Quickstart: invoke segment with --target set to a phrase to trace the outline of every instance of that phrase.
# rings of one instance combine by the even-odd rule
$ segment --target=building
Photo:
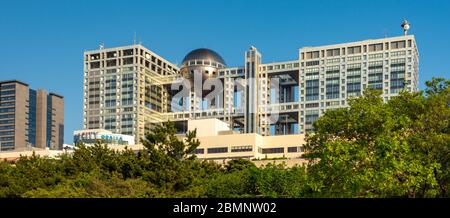
[[[303,153],[303,148],[302,146],[305,142],[304,134],[277,135],[275,136],[262,136],[256,133],[239,133],[234,131],[227,127],[227,123],[214,118],[215,119],[188,120],[189,127],[188,130],[191,131],[196,129],[198,133],[196,138],[200,141],[200,145],[194,152],[199,159],[215,160],[234,159],[242,158],[247,159],[271,159],[276,158],[299,159]]]
[[[346,107],[348,98],[361,95],[364,88],[371,88],[383,91],[382,97],[386,101],[403,90],[414,92],[418,91],[419,52],[413,35],[402,36],[325,46],[313,47],[306,47],[299,50],[301,63],[300,82],[300,99],[302,111],[300,124],[303,130],[307,131],[312,130],[312,123],[328,109],[335,108]]]
[[[56,159],[60,158],[60,155],[67,154],[69,154],[73,152],[72,150],[51,150],[48,148],[40,148],[33,147],[29,148],[19,149],[14,150],[0,151],[0,161],[16,162],[17,161],[22,157],[29,157],[34,155],[37,156],[49,158]]]
[[[64,134],[64,100],[62,96],[54,93],[49,93],[45,90],[39,89],[38,90],[30,89],[28,84],[15,80],[10,80],[6,81],[0,81],[0,151],[29,148],[41,148],[62,149]]]
[[[89,145],[95,144],[96,142],[101,141],[102,143],[106,143],[113,146],[116,145],[135,145],[134,136],[112,133],[111,131],[102,129],[89,129],[87,130],[82,130],[74,131],[74,144],[81,143],[83,143]]]
[[[189,128],[189,121],[215,118],[227,124],[231,130],[241,134],[217,135],[215,141],[224,140],[228,142],[230,138],[249,137],[256,141],[260,138],[282,136],[303,134],[314,130],[312,124],[316,120],[327,110],[348,106],[348,98],[361,96],[364,89],[369,88],[382,90],[382,96],[386,101],[403,90],[413,92],[418,90],[419,53],[414,36],[406,34],[409,27],[404,25],[405,35],[323,46],[300,48],[297,59],[273,63],[264,63],[260,52],[253,46],[244,53],[243,66],[232,67],[226,65],[224,60],[217,52],[204,48],[194,50],[187,54],[179,66],[169,62],[140,44],[105,49],[105,48],[84,52],[84,129],[96,129],[101,128],[122,134],[133,135],[137,143],[155,124],[169,120],[174,121],[180,133],[186,132]]]

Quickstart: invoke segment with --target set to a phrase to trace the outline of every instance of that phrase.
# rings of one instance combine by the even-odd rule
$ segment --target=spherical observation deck
[[[184,66],[188,66],[197,65],[196,62],[202,60],[207,62],[210,61],[212,66],[216,66],[220,68],[225,66],[225,62],[221,56],[216,52],[212,50],[204,48],[200,48],[191,51],[185,56],[182,62],[182,67]],[[216,65],[212,64],[216,62]]]
[[[218,70],[226,67],[225,62],[221,56],[216,52],[212,50],[204,48],[201,48],[190,51],[184,58],[181,65],[180,70],[181,74],[186,78],[193,80],[194,72],[202,73],[202,80],[205,80],[209,78],[216,77],[218,74]]]

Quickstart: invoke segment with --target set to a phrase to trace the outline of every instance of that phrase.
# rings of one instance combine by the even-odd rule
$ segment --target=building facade
[[[306,131],[313,130],[312,123],[328,109],[333,108],[346,107],[348,102],[347,99],[353,97],[361,96],[363,90],[367,88],[377,89],[382,91],[382,96],[385,101],[396,95],[403,90],[411,92],[418,92],[419,53],[413,34],[404,36],[379,39],[325,46],[311,47],[306,47],[299,50],[301,67],[300,78],[300,99],[302,111],[300,115],[302,119],[300,123],[302,129]]]
[[[364,89],[369,88],[382,90],[382,96],[386,101],[403,90],[413,92],[418,90],[419,55],[414,35],[406,35],[402,36],[315,47],[304,47],[299,50],[299,59],[273,63],[263,63],[261,53],[253,46],[245,52],[243,66],[229,67],[218,53],[208,49],[196,49],[186,55],[180,66],[171,63],[139,44],[121,47],[88,51],[84,55],[84,129],[95,129],[102,128],[117,133],[135,136],[136,144],[155,124],[169,120],[174,121],[180,133],[188,131],[188,120],[208,119],[215,118],[228,124],[230,129],[239,133],[256,134],[262,137],[283,135],[302,134],[313,130],[312,123],[328,110],[348,106],[348,98],[361,96]],[[221,89],[216,91],[217,86],[210,78],[220,82]],[[193,85],[184,85],[186,79]],[[195,83],[200,82],[201,86],[196,88]]]
[[[305,134],[299,134],[265,136],[255,133],[241,133],[231,130],[227,123],[214,118],[212,119],[188,120],[188,130],[190,131],[197,130],[197,138],[200,142],[200,146],[194,152],[199,159],[214,160],[219,160],[239,159],[239,158],[255,160],[279,158],[294,159],[299,159],[303,153],[303,146],[305,142]]]
[[[80,130],[74,131],[74,144],[83,143],[87,145],[92,145],[100,141],[103,143],[107,143],[109,145],[135,145],[134,137],[129,135],[117,134],[110,132],[112,131],[101,129],[92,129],[88,130]]]
[[[150,128],[150,116],[166,112],[169,110],[167,106],[168,94],[166,90],[162,88],[162,84],[169,84],[179,72],[178,67],[162,58],[141,45],[133,45],[129,46],[107,49],[102,49],[86,52],[84,56],[84,102],[83,115],[84,119],[83,124],[83,129],[104,129],[109,130],[115,133],[135,136],[136,142],[144,136],[144,132]]]
[[[8,150],[22,149],[34,147],[41,148],[62,149],[64,136],[64,100],[62,96],[54,93],[49,93],[45,90],[39,89],[38,90],[30,89],[28,84],[13,79],[8,81],[0,81],[0,147],[1,151]]]

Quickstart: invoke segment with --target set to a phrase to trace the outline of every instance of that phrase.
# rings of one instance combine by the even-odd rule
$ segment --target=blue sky
[[[400,23],[406,17],[411,23],[410,34],[415,34],[420,54],[420,88],[424,88],[423,83],[435,75],[449,78],[450,70],[450,0],[405,1],[383,0],[377,1],[272,1],[233,1],[229,0],[191,1],[66,1],[59,1],[3,1],[0,8],[0,80],[17,79],[29,83],[32,88],[43,88],[65,96],[65,143],[72,143],[72,131],[82,127],[82,117],[83,51],[97,48],[101,40],[108,47],[132,44],[135,31],[143,45],[172,62],[179,63],[190,50],[200,47],[208,47],[221,54],[229,66],[239,66],[243,64],[243,52],[252,45],[260,50],[264,62],[298,59],[298,47],[322,45],[401,35]]]

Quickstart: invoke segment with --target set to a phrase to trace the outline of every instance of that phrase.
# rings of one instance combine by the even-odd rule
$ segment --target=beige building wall
[[[20,83],[15,83],[16,85],[16,89],[15,116],[15,149],[18,149],[23,148],[27,146],[27,142],[26,142],[28,134],[27,135],[28,129],[27,123],[28,117],[28,109],[29,91],[29,87]]]
[[[249,133],[247,134],[234,134],[198,137],[200,144],[199,149],[203,149],[203,153],[197,153],[198,158],[205,159],[222,159],[245,158],[253,159],[278,158],[300,158],[303,153],[303,149],[302,147],[305,143],[305,139],[304,134],[285,135],[275,136],[262,136],[255,133]],[[213,150],[215,149],[220,149],[225,150],[226,147],[226,152],[219,152]],[[296,147],[295,152],[290,152],[289,148],[291,148]]]
[[[20,159],[22,157],[29,157],[33,155],[33,154],[37,156],[51,158],[59,158],[61,154],[66,154],[71,152],[73,151],[53,150],[37,148],[32,148],[30,149],[16,149],[13,151],[6,151],[0,152],[0,161],[16,161]]]
[[[36,105],[37,103],[36,110],[36,147],[41,148],[45,148],[47,145],[46,129],[47,127],[47,97],[48,93],[44,90],[37,90],[36,95]]]
[[[221,131],[230,131],[229,124],[217,119],[201,119],[199,120],[189,120],[188,123],[188,131],[192,131],[196,129],[197,131],[196,133],[197,137],[208,136],[212,136],[220,134]]]
[[[51,118],[52,128],[51,139],[52,149],[62,149],[63,144],[64,140],[64,98],[61,96],[57,95],[53,93],[49,93],[52,100],[52,114]]]

